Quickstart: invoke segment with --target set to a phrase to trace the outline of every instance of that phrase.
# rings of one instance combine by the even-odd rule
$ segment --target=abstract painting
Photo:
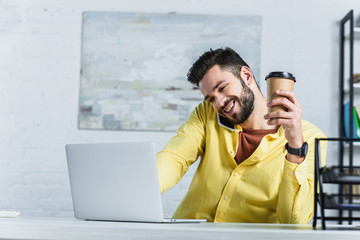
[[[260,71],[261,25],[261,16],[207,15],[167,13],[86,12],[83,13],[80,89],[78,124],[79,129],[127,130],[152,131],[174,131],[186,120],[192,111],[204,99],[198,88],[187,82],[187,73],[192,64],[204,51],[229,46],[238,52],[250,66],[257,77]]]

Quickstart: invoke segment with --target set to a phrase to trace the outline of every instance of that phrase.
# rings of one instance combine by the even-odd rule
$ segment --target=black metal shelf
[[[348,221],[348,224],[352,224],[353,220],[359,220],[353,216],[353,211],[359,210],[359,206],[356,202],[355,194],[360,183],[360,177],[357,171],[359,167],[354,167],[354,148],[360,140],[353,135],[354,119],[353,111],[354,103],[354,96],[357,85],[354,85],[354,40],[359,39],[360,29],[354,27],[354,13],[352,9],[341,19],[340,26],[339,86],[339,128],[339,138],[315,139],[315,162],[314,197],[314,216],[313,227],[316,228],[316,222],[318,218],[317,213],[317,209],[319,205],[322,229],[326,229],[325,221],[338,221],[338,224],[343,224],[343,221]],[[320,168],[320,156],[319,141],[337,141],[339,145],[339,159],[338,166],[324,168]],[[331,195],[324,193],[323,184],[338,184],[338,195]],[[338,211],[338,216],[334,217],[329,217],[325,216],[325,209],[332,209]],[[350,110],[347,122],[344,119],[344,103],[348,101]],[[344,129],[346,123],[349,127],[349,134],[346,135]],[[348,80],[348,85],[345,84],[345,79]]]
[[[315,218],[320,220],[324,219],[326,221],[338,221],[339,219],[339,217],[317,217]],[[359,221],[360,219],[360,217],[344,217],[344,215],[341,219],[344,221]]]
[[[360,173],[360,167],[356,166],[351,167],[347,166],[332,166],[330,167],[325,167],[320,169],[320,172],[322,176],[323,183],[338,184],[360,184],[360,176],[359,171]]]
[[[340,224],[344,221],[348,221],[350,225],[354,220],[360,220],[360,218],[353,216],[352,211],[360,211],[360,200],[358,203],[355,199],[360,199],[360,194],[354,194],[352,189],[353,185],[357,185],[360,184],[360,176],[359,172],[360,168],[359,166],[345,166],[343,165],[326,167],[320,168],[320,141],[335,141],[341,143],[341,144],[346,142],[351,145],[355,142],[359,142],[360,139],[348,138],[323,138],[319,139],[315,139],[315,168],[314,187],[314,199],[314,211],[313,228],[316,228],[317,220],[321,220],[322,229],[326,229],[325,221],[338,221]],[[324,184],[337,184],[342,187],[337,194],[333,194],[325,193],[323,187]],[[334,217],[334,216],[329,217],[325,216],[325,210],[335,210],[339,211],[339,215]],[[348,187],[348,194],[343,194],[344,187]],[[343,211],[348,211],[348,216],[343,216]],[[318,214],[317,204],[320,208],[320,218]]]
[[[324,203],[323,207],[326,209],[334,209],[349,210],[360,211],[360,202],[358,203],[352,203],[346,202],[340,203],[340,198],[344,199],[348,199],[356,197],[359,197],[360,195],[353,195],[331,194],[325,194],[323,195]]]

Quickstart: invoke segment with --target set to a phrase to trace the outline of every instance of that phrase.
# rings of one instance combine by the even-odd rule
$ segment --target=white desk
[[[124,239],[164,239],[168,240],[185,239],[202,239],[206,240],[213,239],[224,239],[228,240],[235,239],[276,239],[307,240],[320,239],[318,240],[360,239],[360,226],[356,227],[351,230],[313,230],[311,225],[294,225],[272,224],[249,224],[227,223],[207,223],[185,224],[166,224],[109,222],[82,221],[71,219],[31,218],[0,218],[0,239],[35,239],[39,240],[48,239],[59,239],[63,240],[68,239],[85,240],[97,239],[101,240]]]

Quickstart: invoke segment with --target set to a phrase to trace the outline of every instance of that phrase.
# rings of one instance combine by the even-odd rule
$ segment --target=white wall
[[[303,109],[303,118],[309,120],[323,129],[328,136],[337,136],[338,87],[339,21],[350,9],[360,9],[359,0],[343,0],[255,0],[251,1],[235,0],[179,0],[175,1],[161,0],[148,1],[144,0],[123,1],[113,0],[65,0],[59,1],[37,0],[0,0],[0,209],[13,209],[20,210],[24,216],[45,216],[72,217],[72,207],[65,159],[64,144],[72,142],[109,142],[127,140],[149,140],[155,142],[157,150],[161,150],[174,133],[154,132],[98,131],[78,130],[77,125],[77,116],[79,95],[81,30],[81,15],[83,11],[120,11],[139,12],[216,14],[262,15],[262,25],[261,86],[265,90],[264,76],[269,72],[275,70],[285,70],[294,73],[298,79],[295,90]],[[164,194],[165,215],[170,216],[186,191],[193,169],[182,183]]]

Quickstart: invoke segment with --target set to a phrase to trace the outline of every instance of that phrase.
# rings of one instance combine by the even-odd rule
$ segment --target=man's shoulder
[[[302,122],[303,132],[305,136],[313,136],[317,138],[326,138],[326,136],[324,132],[318,127],[314,124],[306,120],[303,120],[302,118]]]
[[[204,100],[205,101],[200,102],[196,108],[207,109],[207,110],[212,109],[213,109],[210,103]]]
[[[216,114],[212,106],[209,102],[205,101],[200,102],[195,108],[194,111],[198,114],[205,115],[203,116],[208,116],[212,114]]]

